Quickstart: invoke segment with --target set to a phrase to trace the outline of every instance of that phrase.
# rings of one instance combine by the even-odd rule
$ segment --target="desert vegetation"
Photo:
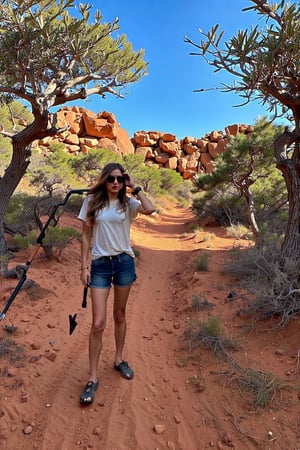
[[[206,249],[193,254],[192,273],[205,274],[211,270],[210,242],[214,239],[214,233],[203,231],[202,221],[208,218],[215,225],[226,229],[228,236],[234,236],[236,244],[229,253],[221,270],[232,277],[235,289],[228,294],[240,301],[237,315],[245,319],[251,328],[263,320],[274,319],[275,328],[281,329],[300,316],[299,241],[300,206],[299,199],[299,125],[299,43],[295,36],[299,36],[299,6],[285,2],[275,5],[253,0],[253,8],[268,21],[273,20],[277,26],[260,34],[256,26],[251,33],[241,32],[221,48],[222,33],[218,34],[218,26],[208,33],[202,32],[203,40],[199,45],[187,39],[205,58],[211,57],[217,70],[224,69],[240,78],[240,84],[226,88],[238,92],[248,100],[257,96],[275,112],[281,106],[289,110],[293,131],[281,125],[276,125],[267,117],[258,120],[253,126],[253,134],[232,136],[225,152],[216,158],[214,169],[209,173],[199,173],[193,181],[185,181],[177,171],[145,166],[143,156],[135,154],[119,156],[104,148],[95,148],[84,154],[71,155],[59,144],[52,144],[44,155],[28,150],[33,140],[56,132],[46,124],[43,114],[49,119],[49,108],[68,101],[67,87],[58,72],[54,81],[42,79],[41,84],[47,101],[47,87],[52,86],[55,100],[42,111],[36,110],[35,100],[31,112],[14,98],[4,98],[0,111],[0,122],[5,133],[0,136],[0,173],[1,207],[4,245],[0,246],[2,276],[20,278],[18,270],[7,270],[8,263],[21,248],[34,246],[44,223],[51,218],[51,225],[40,243],[46,258],[60,258],[69,244],[81,236],[72,227],[60,227],[60,218],[63,211],[76,215],[82,200],[81,196],[74,196],[52,216],[53,208],[64,199],[70,189],[85,189],[91,186],[106,163],[118,160],[153,200],[158,216],[167,200],[193,210],[195,222],[189,225],[193,239],[206,243]],[[265,407],[288,386],[272,374],[240,363],[234,356],[243,346],[243,341],[227,333],[222,325],[222,318],[214,314],[215,303],[205,295],[194,292],[191,297],[190,316],[181,337],[181,367],[191,361],[197,365],[197,351],[203,348],[228,365],[226,383],[235,383],[240,389],[252,393],[254,407]],[[123,37],[118,43],[122,50],[121,85],[118,86],[119,74],[111,74],[115,91],[106,86],[107,92],[117,95],[119,86],[138,80],[146,71],[142,53],[134,52]],[[93,39],[94,52],[91,64],[99,69],[97,54],[98,41],[95,37],[94,30],[85,24],[86,7],[82,6],[82,18],[74,32],[86,27]],[[12,340],[8,339],[7,334],[0,342],[0,359],[22,353]],[[27,145],[19,149],[17,144],[25,132],[16,121],[16,116],[34,124],[25,128]],[[205,382],[203,376],[188,379],[188,384],[201,393]],[[19,167],[17,182],[6,184],[7,177],[13,173],[16,154]],[[72,78],[77,98],[89,94],[82,91],[84,82],[74,82],[74,71]],[[48,2],[52,7],[46,12],[50,19],[58,12],[53,2]],[[103,30],[105,36],[118,27],[116,22]],[[74,33],[64,18],[66,36]],[[24,88],[20,80],[15,80],[14,97],[19,83]],[[3,80],[10,81],[6,72],[2,74]],[[42,136],[35,129],[42,124]],[[36,18],[43,13],[36,8]],[[104,42],[114,48],[114,41]],[[46,45],[45,34],[40,44]],[[139,256],[141,251],[137,248],[134,253]],[[239,239],[243,239],[243,246],[239,246]],[[180,279],[182,267],[177,271]],[[29,4],[37,7],[37,1]],[[84,38],[83,45],[88,45]]]

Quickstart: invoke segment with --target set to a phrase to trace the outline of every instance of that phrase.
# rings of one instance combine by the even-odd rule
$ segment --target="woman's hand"
[[[128,187],[133,188],[134,186],[134,181],[132,177],[130,175],[126,173],[124,173],[125,181],[125,185]]]
[[[89,283],[89,268],[87,267],[88,268],[81,269],[81,280],[84,286],[87,286]]]

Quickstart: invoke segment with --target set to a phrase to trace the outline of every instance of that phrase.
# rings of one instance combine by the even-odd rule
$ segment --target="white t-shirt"
[[[134,258],[134,253],[131,247],[130,238],[130,227],[132,220],[138,215],[137,210],[141,203],[136,198],[130,198],[125,213],[122,209],[118,209],[120,203],[118,199],[112,201],[97,214],[95,218],[95,224],[93,227],[93,242],[91,255],[92,259],[96,259],[102,256],[113,256],[125,252]],[[78,218],[81,220],[86,221],[86,216],[88,204],[92,197],[91,194],[84,199]]]

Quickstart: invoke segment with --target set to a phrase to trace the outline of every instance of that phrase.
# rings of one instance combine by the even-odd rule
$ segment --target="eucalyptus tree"
[[[21,130],[14,127],[9,131],[0,125],[0,132],[11,139],[12,147],[12,154],[10,162],[0,178],[0,259],[4,262],[7,249],[3,231],[3,220],[10,198],[24,175],[30,162],[32,142],[58,133],[55,108],[66,103],[87,98],[92,95],[97,95],[104,99],[106,94],[123,97],[123,90],[128,84],[137,82],[148,72],[143,50],[135,51],[125,35],[117,34],[119,28],[118,17],[110,23],[104,23],[98,9],[93,15],[90,5],[67,0],[1,0],[0,5],[0,95],[3,101],[18,99],[28,105],[33,117],[32,121]]]
[[[254,11],[260,18],[259,25],[253,25],[250,29],[240,30],[228,40],[224,40],[224,31],[220,30],[218,23],[208,31],[199,30],[201,38],[199,43],[186,37],[185,41],[193,46],[197,50],[190,54],[202,56],[213,67],[215,72],[224,71],[232,76],[232,83],[219,86],[224,92],[235,92],[243,98],[245,103],[258,99],[275,117],[286,116],[292,125],[292,129],[286,128],[282,134],[274,141],[274,153],[277,168],[282,172],[287,188],[287,198],[289,206],[289,211],[286,231],[282,249],[282,257],[300,260],[300,154],[299,150],[300,128],[300,9],[299,1],[292,3],[285,0],[274,2],[263,0],[249,0],[250,6],[244,8],[243,11]]]

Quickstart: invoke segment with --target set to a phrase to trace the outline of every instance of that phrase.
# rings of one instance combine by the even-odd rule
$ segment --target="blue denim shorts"
[[[105,256],[92,260],[91,267],[90,281],[89,286],[92,288],[110,288],[112,284],[116,286],[123,287],[129,286],[136,280],[135,263],[133,257],[125,253],[123,253],[113,256]]]

